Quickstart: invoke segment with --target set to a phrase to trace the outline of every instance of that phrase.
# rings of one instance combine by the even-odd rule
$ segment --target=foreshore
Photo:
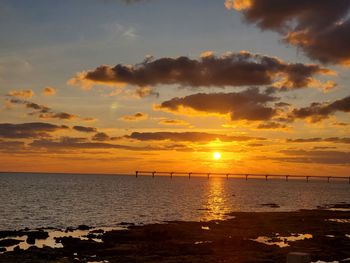
[[[265,262],[286,262],[286,257],[289,252],[305,252],[310,254],[313,262],[321,261],[326,262],[350,262],[350,205],[338,204],[329,209],[304,210],[293,212],[235,212],[230,214],[231,218],[223,221],[195,222],[187,222],[177,221],[139,226],[123,223],[124,230],[105,230],[81,226],[76,230],[85,231],[85,235],[83,239],[73,234],[69,237],[75,231],[71,229],[65,231],[65,236],[57,237],[54,241],[60,245],[55,248],[45,246],[38,248],[34,246],[36,240],[43,240],[47,239],[51,230],[33,231],[28,230],[14,231],[0,231],[0,259],[0,263],[23,262],[57,262],[168,262]],[[17,246],[19,237],[22,237],[21,242],[28,243],[28,249],[24,250]],[[4,252],[8,245],[15,246],[12,252]]]

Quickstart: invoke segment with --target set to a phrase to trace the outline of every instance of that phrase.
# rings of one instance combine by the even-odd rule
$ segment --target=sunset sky
[[[350,171],[350,73],[350,0],[344,0],[190,0],[171,1],[167,0],[38,0],[34,1],[12,0],[0,0],[0,104],[0,171],[13,171],[104,173],[132,173],[136,170],[152,170],[325,175],[349,175]],[[220,159],[213,159],[214,152],[222,153]]]

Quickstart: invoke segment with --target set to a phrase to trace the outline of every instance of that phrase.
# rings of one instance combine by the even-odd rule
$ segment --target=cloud
[[[184,56],[176,58],[162,58],[154,60],[152,57],[147,57],[142,63],[131,66],[127,65],[119,64],[113,67],[106,65],[102,65],[93,70],[77,73],[76,76],[68,81],[69,84],[80,86],[86,89],[90,89],[94,85],[122,86],[129,85],[140,87],[144,87],[162,85],[179,85],[185,87],[216,87],[258,85],[272,85],[283,90],[319,86],[324,88],[325,84],[328,89],[331,85],[331,81],[324,84],[314,78],[315,75],[323,75],[334,74],[330,70],[314,64],[291,63],[287,63],[277,58],[242,51],[238,53],[227,53],[221,56],[216,56],[210,52],[203,55],[198,59],[194,59]]]
[[[140,121],[148,119],[148,115],[146,113],[138,112],[132,115],[129,115],[121,117],[120,119],[124,121]]]
[[[212,141],[219,140],[223,142],[244,141],[259,140],[265,140],[265,138],[258,137],[240,136],[233,136],[217,134],[201,132],[134,132],[130,135],[126,135],[125,138],[138,140],[141,141],[164,141],[166,140],[178,142],[208,142]]]
[[[128,39],[134,39],[138,37],[137,31],[134,27],[122,25],[122,24],[115,22],[113,23],[109,23],[105,24],[102,26],[105,31],[111,36],[120,36],[124,37]]]
[[[257,126],[257,129],[284,129],[288,127],[284,124],[283,124],[276,122],[264,122],[266,123],[262,123]]]
[[[70,151],[76,149],[114,149],[134,151],[161,151],[168,150],[187,151],[190,149],[186,146],[182,145],[177,145],[151,146],[132,146],[126,145],[114,144],[103,142],[92,142],[85,138],[66,137],[62,137],[58,139],[39,139],[35,140],[28,145],[33,149],[45,149],[51,152],[60,152],[63,150]]]
[[[25,143],[21,141],[5,141],[0,139],[0,152],[7,152],[12,153],[16,151],[23,150],[25,146]]]
[[[320,138],[316,137],[318,138],[305,138],[291,139],[287,139],[287,142],[292,143],[307,143],[322,142],[335,143],[350,144],[350,138],[348,137],[343,138],[337,137],[324,138]]]
[[[97,130],[97,129],[93,127],[78,126],[74,126],[73,129],[80,132],[90,133],[98,131]]]
[[[27,115],[36,116],[37,116],[41,119],[52,119],[71,120],[75,119],[79,116],[65,112],[59,112],[55,111],[49,107],[44,105],[42,105],[26,100],[25,100],[13,98],[7,101],[7,102],[13,105],[23,105],[28,109],[34,110]]]
[[[32,143],[28,144],[32,147],[37,148],[44,148],[53,150],[62,149],[75,149],[73,148],[80,149],[118,149],[133,150],[135,147],[105,143],[99,142],[89,142],[86,138],[62,137],[59,140],[43,139],[34,140]]]
[[[31,123],[14,124],[6,123],[0,123],[0,137],[3,138],[32,138],[51,137],[50,133],[54,132],[59,130],[68,129],[68,127],[63,125],[60,126],[52,124],[39,122],[33,122]]]
[[[34,96],[34,92],[32,90],[28,89],[29,90],[18,90],[10,91],[7,95],[7,96],[21,98],[32,98]]]
[[[310,119],[312,123],[313,122],[318,122],[325,119],[329,118],[329,117],[337,112],[350,112],[350,96],[343,98],[330,103],[312,103],[307,107],[300,108],[298,109],[294,109],[291,113],[289,117],[293,119],[297,118],[302,119]]]
[[[99,132],[95,134],[92,138],[92,140],[97,141],[107,141],[111,139],[110,136],[103,132]]]
[[[149,87],[140,87],[138,88],[137,88],[135,92],[138,97],[142,98],[146,97],[153,96],[158,98],[159,97],[159,93],[154,91],[154,90]]]
[[[45,96],[52,96],[56,94],[56,89],[52,87],[48,86],[44,88],[43,87],[42,94]]]
[[[161,118],[158,123],[162,125],[166,125],[181,126],[188,126],[189,124],[189,123],[183,120],[177,119],[171,119],[165,118]]]
[[[250,88],[240,92],[226,93],[212,93],[208,94],[202,93],[195,94],[180,98],[177,97],[161,103],[162,104],[156,106],[156,109],[179,113],[186,112],[186,108],[192,110],[199,112],[210,113],[224,115],[230,115],[231,120],[249,120],[253,121],[262,120],[269,120],[277,114],[277,110],[272,107],[268,106],[268,103],[273,102],[279,98],[267,93],[261,93],[258,88]]]
[[[283,41],[299,48],[309,57],[324,63],[341,64],[350,65],[350,51],[348,43],[350,43],[350,20],[348,15],[350,8],[350,1],[346,0],[338,0],[336,1],[322,0],[315,1],[305,0],[232,0],[227,0],[225,6],[229,9],[234,8],[242,12],[244,18],[247,22],[256,24],[260,28],[266,31],[266,29],[275,31],[281,34]]]
[[[336,151],[335,150],[331,151],[325,151],[313,150],[309,151],[301,150],[285,150],[280,152],[288,156],[289,157],[281,157],[273,158],[280,161],[298,163],[308,163],[329,164],[342,165],[346,165],[350,164],[350,152]]]

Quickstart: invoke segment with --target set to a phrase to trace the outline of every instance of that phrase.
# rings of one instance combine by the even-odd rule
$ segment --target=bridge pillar
[[[306,176],[306,179],[308,183],[309,181],[309,176]]]
[[[172,180],[173,174],[173,172],[170,173],[170,177]]]
[[[189,179],[191,179],[191,173],[192,175],[191,171],[188,175],[189,175]]]
[[[268,175],[265,175],[265,181],[269,180],[268,179]]]
[[[328,183],[330,183],[330,178],[332,177],[328,177],[327,180]]]
[[[136,179],[138,177],[138,173],[140,172],[136,171],[135,173]]]
[[[228,181],[229,174],[226,174],[226,178]]]
[[[246,182],[248,180],[248,176],[250,175],[246,174],[245,176]]]
[[[208,173],[207,176],[208,180],[210,176],[210,173]]]
[[[286,180],[288,183],[289,178],[288,174],[287,176],[286,174]]]
[[[152,171],[152,178],[156,177],[155,176],[155,172],[156,174],[155,170],[153,173]]]

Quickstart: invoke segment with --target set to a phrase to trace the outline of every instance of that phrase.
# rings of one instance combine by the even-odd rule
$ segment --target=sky
[[[99,173],[132,173],[137,170],[320,175],[347,176],[350,171],[350,100],[349,91],[350,39],[349,0],[307,0],[181,0],[177,1],[163,0],[38,0],[34,1],[12,0],[0,0],[0,171]],[[220,159],[213,158],[215,152],[222,154]]]

